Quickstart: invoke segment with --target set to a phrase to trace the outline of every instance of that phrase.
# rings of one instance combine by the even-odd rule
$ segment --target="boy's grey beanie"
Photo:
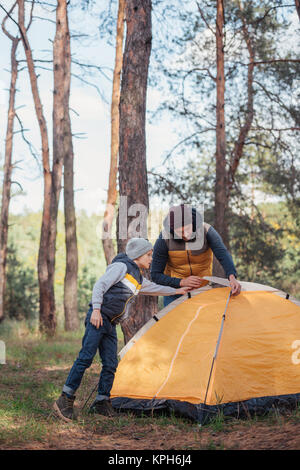
[[[126,253],[129,258],[133,260],[143,255],[149,251],[153,249],[153,247],[151,243],[147,240],[143,238],[131,238],[128,242],[126,246]]]

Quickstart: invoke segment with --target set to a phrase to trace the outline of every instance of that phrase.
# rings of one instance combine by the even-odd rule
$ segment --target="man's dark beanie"
[[[170,232],[174,232],[174,229],[180,228],[193,223],[193,231],[203,223],[202,215],[193,208],[185,204],[181,204],[177,206],[172,206],[169,211],[169,213],[165,221],[169,227]]]

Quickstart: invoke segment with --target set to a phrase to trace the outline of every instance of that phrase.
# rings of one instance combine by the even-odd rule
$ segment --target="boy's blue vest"
[[[113,325],[117,324],[125,313],[129,304],[139,292],[143,279],[142,275],[136,263],[132,260],[124,253],[121,253],[112,260],[112,263],[119,262],[126,264],[127,268],[127,272],[124,279],[115,284],[104,294],[101,309],[101,314],[104,314],[110,320]]]

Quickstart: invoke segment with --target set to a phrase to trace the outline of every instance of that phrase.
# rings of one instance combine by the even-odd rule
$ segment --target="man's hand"
[[[90,318],[90,323],[94,325],[97,329],[101,326],[103,325],[103,319],[101,314],[100,309],[94,309]]]
[[[198,288],[202,286],[202,284],[203,280],[200,277],[192,275],[184,279],[181,279],[180,283],[180,287],[187,287],[191,289]]]
[[[231,274],[229,277],[230,284],[232,295],[237,295],[239,294],[241,290],[241,286],[237,280],[236,280],[235,276]]]

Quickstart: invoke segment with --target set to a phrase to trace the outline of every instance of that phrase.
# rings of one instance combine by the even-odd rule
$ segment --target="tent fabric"
[[[264,402],[266,410],[271,402],[286,402],[293,403],[299,399],[300,389],[300,365],[297,360],[297,344],[300,353],[300,307],[299,302],[287,299],[284,293],[268,286],[263,291],[260,285],[249,283],[245,283],[240,294],[230,298],[227,309],[218,353],[211,372],[212,363],[227,299],[230,291],[230,287],[221,287],[214,289],[209,286],[200,289],[189,298],[178,299],[170,304],[147,323],[125,347],[121,354],[122,358],[118,367],[111,395],[113,406],[117,408],[142,410],[166,408],[199,420],[200,410],[222,408],[225,414],[231,409],[235,415],[239,412],[241,402],[258,410]]]

